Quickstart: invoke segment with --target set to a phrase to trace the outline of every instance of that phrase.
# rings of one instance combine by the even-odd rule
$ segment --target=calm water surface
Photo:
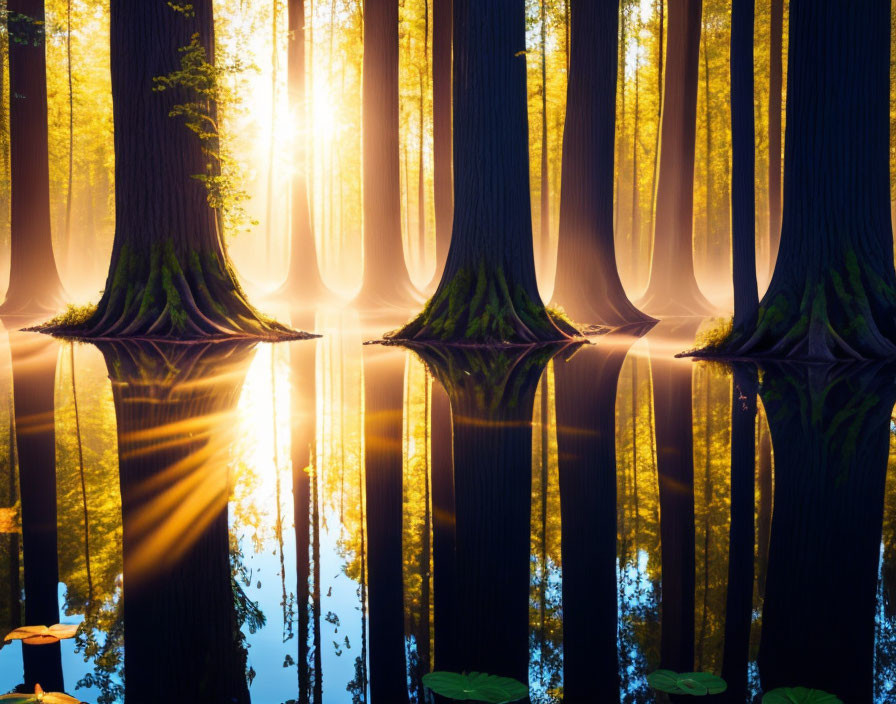
[[[0,693],[38,683],[91,703],[186,702],[201,687],[205,701],[270,703],[428,702],[419,677],[433,669],[488,671],[529,681],[532,702],[654,702],[645,675],[658,668],[710,671],[725,677],[730,690],[717,701],[758,701],[764,689],[807,684],[838,694],[847,703],[896,701],[896,449],[891,415],[896,397],[896,370],[885,367],[726,367],[673,358],[692,344],[699,323],[662,324],[644,336],[614,334],[582,348],[541,348],[521,353],[366,346],[355,312],[329,311],[295,324],[325,334],[320,340],[274,345],[75,345],[16,330],[0,332],[0,630],[59,622],[82,624],[76,638],[41,646],[10,642],[0,649]]]

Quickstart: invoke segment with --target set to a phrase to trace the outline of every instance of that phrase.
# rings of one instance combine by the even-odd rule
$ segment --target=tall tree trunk
[[[399,53],[398,0],[364,0],[363,7],[364,50],[363,55],[362,106],[364,246],[363,251],[364,266],[363,283],[359,299],[362,304],[371,308],[391,307],[409,308],[416,302],[416,296],[407,271],[403,247],[401,220],[401,187],[399,153]]]
[[[425,182],[424,135],[425,114],[424,89],[429,71],[429,0],[424,0],[424,70],[420,72],[419,110],[418,161],[418,264],[421,270],[425,267],[426,257],[426,215]]]
[[[58,345],[52,341],[20,333],[10,333],[12,359],[13,395],[21,509],[23,566],[24,570],[25,625],[55,625],[59,620],[58,584],[56,458],[54,415],[54,394]],[[47,691],[64,691],[60,644],[56,643],[33,645],[23,644],[24,683],[27,690],[33,692],[37,683]]]
[[[11,244],[9,284],[0,314],[36,316],[54,311],[61,307],[63,292],[53,252],[50,217],[44,0],[8,0],[6,17],[9,38],[11,181]]]
[[[769,276],[773,273],[780,243],[782,210],[782,142],[783,62],[783,26],[784,0],[771,0],[770,38],[769,43],[770,66],[769,73],[768,134],[769,155],[768,164],[769,248],[768,254]]]
[[[640,306],[654,315],[701,315],[711,312],[713,308],[700,291],[695,278],[693,258],[693,185],[695,150],[698,65],[701,25],[702,0],[682,0],[669,5],[668,32],[668,49],[663,96],[662,127],[654,226],[654,241],[648,287]]]
[[[731,46],[730,50],[732,170],[731,220],[734,296],[734,326],[747,328],[754,324],[758,303],[755,246],[755,135],[754,112],[754,50],[753,46],[754,0],[733,0],[731,14]]]
[[[548,165],[547,91],[548,85],[547,60],[547,17],[546,0],[541,0],[540,35],[541,102],[541,147],[540,180],[540,232],[538,254],[538,270],[546,271],[550,257],[549,249],[550,237],[550,187]]]
[[[399,350],[368,347],[364,351],[366,521],[368,541],[368,585],[370,656],[370,692],[372,704],[397,704],[408,701],[407,672],[405,652],[402,533],[403,470],[402,449],[403,399],[406,353]]]
[[[433,0],[433,33],[432,56],[433,104],[434,201],[436,225],[436,267],[434,281],[438,281],[442,275],[447,258],[452,233],[453,205],[452,144],[452,47],[453,25],[453,0]]]
[[[63,261],[66,265],[71,252],[71,231],[74,154],[74,105],[72,59],[72,0],[68,0],[66,10],[66,62],[68,89],[68,107],[69,111],[68,132],[68,174],[66,196],[65,233],[63,241]]]
[[[294,338],[301,336],[261,315],[246,301],[227,256],[215,211],[209,204],[210,194],[202,178],[215,176],[219,169],[210,155],[217,152],[217,138],[202,139],[183,120],[170,115],[188,102],[203,130],[217,123],[214,76],[203,70],[186,82],[199,81],[198,89],[176,78],[160,84],[157,79],[183,70],[184,46],[208,63],[214,64],[214,26],[211,0],[194,0],[189,13],[175,9],[163,0],[149,0],[137,3],[113,0],[110,7],[111,60],[115,154],[115,235],[108,279],[97,309],[85,320],[65,319],[44,329],[91,338],[199,339],[237,337],[260,339]]]
[[[715,223],[713,219],[713,198],[715,189],[712,168],[712,150],[713,146],[712,133],[712,118],[710,84],[710,67],[708,53],[709,36],[704,21],[702,46],[704,85],[704,111],[705,133],[704,167],[706,183],[705,222],[705,229],[703,246],[704,254],[704,265],[710,265],[713,249],[713,238],[715,227]]]
[[[890,3],[885,0],[870,0],[860,6],[831,0],[791,0],[784,205],[781,246],[773,278],[761,302],[756,323],[732,334],[710,354],[797,359],[829,362],[842,359],[893,358],[896,354],[896,289],[889,193],[889,97]]]
[[[279,68],[278,45],[279,0],[272,0],[271,7],[271,34],[272,42],[271,65],[271,97],[266,180],[265,201],[265,264],[269,268],[272,261],[272,248],[274,211],[273,207],[275,140],[277,105],[277,89]]]
[[[657,55],[657,125],[654,143],[651,195],[650,224],[649,230],[652,236],[655,228],[656,193],[660,150],[659,152],[662,118],[665,55],[664,50],[665,28],[665,0],[656,0],[654,12],[658,15],[658,30],[656,39],[658,48]],[[651,252],[653,245],[651,242],[650,247]]]
[[[613,4],[619,16],[618,37],[618,58],[616,83],[619,87],[620,116],[618,134],[616,134],[614,147],[617,160],[617,172],[615,182],[614,211],[613,224],[615,230],[621,232],[622,228],[619,214],[621,207],[621,192],[624,170],[625,150],[623,146],[625,138],[626,124],[626,90],[627,78],[626,71],[627,55],[626,50],[627,44],[625,0]]]
[[[619,374],[632,338],[628,342],[582,350],[569,360],[555,362],[561,515],[562,591],[564,623],[563,628],[563,693],[566,704],[583,704],[587,702],[618,702],[620,693],[617,642],[618,617],[616,567],[617,559],[615,417],[616,388]]]
[[[571,0],[571,52],[567,102],[567,115],[564,135],[558,263],[554,298],[577,321],[615,326],[653,321],[631,305],[622,286],[616,264],[613,219],[615,98],[616,84],[618,3]]]
[[[640,36],[642,25],[639,10],[639,19],[636,31],[636,59],[633,73],[635,81],[634,94],[633,139],[632,146],[631,185],[632,197],[630,236],[630,268],[629,275],[633,280],[637,280],[640,245],[639,161],[638,157],[640,120]]]
[[[396,334],[396,338],[423,340],[526,343],[564,339],[576,332],[571,326],[549,315],[538,294],[534,263],[529,176],[525,49],[525,0],[497,0],[485,4],[476,0],[454,0],[454,99],[455,213],[453,234],[445,271],[435,295],[416,319]]]
[[[307,129],[310,123],[307,106],[305,52],[305,29],[306,17],[304,0],[288,0],[287,7],[288,18],[287,69],[289,105],[296,126],[292,154],[292,173],[290,185],[290,255],[288,276],[280,291],[295,298],[302,303],[310,303],[326,297],[326,288],[322,280],[310,210],[308,181],[312,163],[309,157]]]
[[[857,368],[763,364],[762,400],[767,409],[776,456],[775,497],[767,587],[763,607],[758,662],[762,690],[799,684],[831,693],[845,702],[873,702],[874,696],[876,601],[891,415],[896,393],[891,370],[873,364]]]

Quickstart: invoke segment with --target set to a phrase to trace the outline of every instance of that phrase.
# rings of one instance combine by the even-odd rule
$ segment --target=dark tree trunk
[[[434,279],[438,281],[442,275],[450,246],[453,214],[452,139],[452,62],[453,0],[433,0],[433,33],[432,56],[433,108],[434,201],[436,225],[436,270]]]
[[[699,46],[700,42],[702,0],[682,0],[668,3],[668,40],[663,97],[660,155],[654,226],[654,241],[648,289],[639,303],[643,309],[657,315],[702,315],[712,311],[713,307],[701,294],[695,278],[693,259],[693,186],[695,151]]]
[[[563,669],[563,701],[567,704],[619,701],[619,660],[617,646],[617,591],[615,406],[618,377],[629,345],[609,343],[605,346],[582,350],[569,361],[555,361],[560,492],[562,527]]]
[[[362,88],[363,194],[364,267],[363,284],[359,297],[361,304],[373,308],[388,307],[411,308],[417,299],[406,268],[402,239],[399,146],[399,0],[363,0],[364,43]]]
[[[725,616],[725,628],[722,675],[728,685],[725,697],[727,701],[739,704],[747,700],[750,634],[752,618],[752,603],[754,579],[754,554],[755,532],[754,526],[755,484],[755,436],[757,401],[757,385],[756,370],[751,367],[734,367],[731,420],[731,486],[728,561],[728,581]]]
[[[290,254],[288,276],[280,292],[295,298],[297,303],[310,303],[326,297],[327,290],[321,278],[315,238],[312,225],[308,186],[310,163],[308,156],[307,127],[309,123],[306,102],[305,50],[305,0],[288,0],[287,6],[289,31],[287,49],[288,96],[290,108],[296,117],[296,126],[292,157],[290,233]]]
[[[56,461],[54,417],[54,392],[58,345],[52,341],[12,332],[10,336],[12,357],[13,395],[21,509],[23,566],[24,570],[25,626],[53,625],[59,622],[58,583]],[[32,645],[23,644],[24,680],[26,690],[33,693],[36,683],[47,691],[64,691],[60,643]]]
[[[292,392],[291,460],[292,468],[297,577],[296,597],[298,650],[297,655],[299,704],[310,704],[311,678],[309,658],[310,650],[309,646],[311,603],[310,579],[311,575],[311,532],[310,528],[311,512],[311,473],[315,471],[316,459],[315,447],[316,437],[316,344],[290,346],[290,381]]]
[[[692,402],[692,367],[673,359],[661,357],[652,359],[658,480],[659,488],[662,590],[661,595],[661,667],[681,672],[690,671],[694,665],[695,641],[695,537]],[[697,324],[690,324],[675,333],[691,340]]]
[[[755,248],[755,154],[753,33],[754,29],[754,0],[732,0],[731,16],[730,77],[732,168],[731,220],[734,297],[734,327],[747,328],[754,324],[758,303]]]
[[[870,367],[849,370],[773,364],[765,367],[761,398],[768,411],[776,457],[774,513],[758,663],[763,690],[798,684],[832,693],[845,702],[869,702],[873,700],[876,597],[891,413],[896,396],[892,368]]]
[[[889,193],[889,100],[890,3],[885,0],[870,0],[860,5],[829,0],[793,0],[790,6],[790,28],[784,206],[781,247],[772,281],[760,305],[756,323],[743,331],[736,330],[713,354],[821,361],[896,357],[896,291]]]
[[[455,651],[456,576],[455,561],[456,537],[455,527],[456,523],[452,444],[452,429],[450,403],[446,391],[438,384],[432,384],[432,425],[431,444],[432,466],[433,548],[433,602],[435,671],[458,671],[458,655]]]
[[[438,289],[421,314],[394,336],[408,340],[495,343],[529,343],[564,339],[576,333],[572,327],[548,314],[539,296],[535,273],[529,183],[524,0],[454,0],[454,124],[455,206],[453,232],[447,263]]]
[[[113,342],[102,347],[112,382],[117,421],[123,536],[125,695],[128,703],[149,704],[176,698],[183,701],[250,702],[238,610],[245,597],[231,571],[227,503],[230,485],[225,459],[230,440],[228,432],[252,350],[251,344],[244,343],[160,348]],[[204,421],[184,431],[184,421]]]
[[[557,348],[540,346],[523,352],[423,346],[415,348],[450,396],[452,413],[456,520],[456,598],[453,617],[455,643],[453,667],[458,671],[478,671],[528,681],[530,510],[532,475],[532,416],[534,396],[542,371]]]
[[[214,64],[214,32],[211,0],[195,0],[190,13],[173,9],[165,0],[113,1],[110,7],[111,64],[115,153],[116,228],[111,261],[104,293],[95,312],[85,321],[65,320],[50,330],[92,338],[202,339],[232,337],[271,339],[298,337],[296,333],[259,314],[246,300],[227,257],[215,210],[209,204],[209,192],[200,177],[215,176],[218,167],[213,163],[216,138],[204,140],[170,111],[190,101],[203,117],[202,130],[217,119],[213,85],[203,86],[205,93],[176,84],[158,92],[156,79],[181,70],[182,50],[196,37],[208,63]]]
[[[618,3],[587,0],[571,0],[571,45],[570,68],[567,96],[567,115],[564,133],[557,274],[554,298],[576,322],[616,326],[652,321],[633,306],[622,287],[617,268],[614,238],[613,211],[615,114],[616,110]]]
[[[51,233],[50,210],[44,0],[8,0],[6,17],[9,36],[10,111],[11,243],[9,284],[0,315],[40,315],[60,309],[64,297],[54,257]]]
[[[782,205],[782,143],[783,61],[783,20],[784,0],[771,0],[770,39],[769,43],[770,61],[768,119],[768,142],[769,148],[768,171],[769,244],[769,273],[770,277],[774,270],[780,242]]]
[[[402,543],[403,487],[402,433],[403,423],[404,379],[406,355],[402,350],[369,346],[364,350],[366,520],[368,547],[367,571],[368,575],[370,690],[372,704],[397,704],[408,701],[407,670],[405,653]]]

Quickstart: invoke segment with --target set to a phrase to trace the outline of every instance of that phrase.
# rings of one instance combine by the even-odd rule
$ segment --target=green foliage
[[[154,92],[174,90],[185,92],[189,99],[174,105],[169,113],[170,117],[182,119],[187,128],[200,140],[203,152],[209,159],[205,173],[192,175],[206,186],[209,206],[218,211],[225,232],[236,232],[256,223],[249,220],[244,204],[251,197],[242,186],[243,176],[241,167],[227,148],[220,125],[219,112],[226,109],[235,98],[225,87],[227,82],[223,80],[228,74],[244,72],[248,67],[238,58],[221,64],[209,63],[206,50],[198,33],[192,35],[190,44],[180,49],[180,68],[165,75],[154,78]],[[169,3],[177,11],[187,13]]]
[[[697,339],[697,346],[702,349],[711,350],[719,350],[724,348],[731,338],[733,330],[733,318],[721,318],[714,321],[712,325],[698,334]]]
[[[94,303],[85,305],[79,306],[72,304],[68,305],[66,311],[49,320],[45,325],[49,327],[70,328],[76,328],[84,325],[94,316],[98,306]]]
[[[834,695],[820,690],[810,689],[803,687],[796,687],[794,688],[778,688],[767,693],[763,696],[762,704],[842,704],[841,700]]]
[[[522,683],[514,679],[475,672],[467,673],[433,672],[423,676],[423,685],[437,694],[459,701],[473,701],[486,702],[490,704],[505,704],[518,701],[528,696],[528,687]]]
[[[709,673],[701,672],[679,673],[669,670],[657,670],[647,676],[647,682],[655,690],[673,694],[702,696],[724,692],[727,688],[726,682],[721,678]]]

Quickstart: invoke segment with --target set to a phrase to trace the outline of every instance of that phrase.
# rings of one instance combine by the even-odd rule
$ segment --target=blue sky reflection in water
[[[445,518],[437,475],[444,458],[444,373],[433,380],[418,355],[398,348],[380,351],[394,362],[400,387],[395,438],[365,436],[365,354],[356,320],[349,313],[319,315],[316,328],[328,334],[319,341],[276,346],[260,345],[238,358],[222,377],[180,379],[183,395],[224,384],[233,398],[197,419],[188,410],[167,429],[203,459],[178,481],[229,481],[226,504],[230,572],[241,593],[235,613],[243,638],[237,642],[252,678],[244,690],[254,703],[298,701],[301,629],[300,558],[307,563],[306,696],[329,703],[369,701],[370,651],[379,636],[368,606],[380,604],[369,592],[370,562],[370,516],[365,509],[365,448],[385,446],[401,464],[401,611],[391,613],[404,637],[391,653],[401,660],[409,701],[419,701],[418,679],[447,648],[440,632],[440,527],[478,518],[463,513]],[[525,663],[533,702],[560,702],[577,655],[611,641],[616,656],[613,665],[594,664],[592,674],[614,681],[620,702],[652,702],[645,676],[662,665],[664,609],[684,610],[677,637],[693,642],[693,669],[720,673],[725,665],[731,488],[731,372],[720,366],[670,360],[683,346],[662,325],[643,340],[603,341],[570,357],[555,356],[530,392],[531,422],[513,442],[532,440],[524,468],[529,511],[528,560],[501,566],[507,555],[493,556],[499,578],[529,572],[528,584],[506,583],[521,599],[517,626],[529,634]],[[84,633],[59,645],[64,690],[90,703],[123,701],[126,617],[118,432],[114,394],[106,358],[93,346],[31,341],[27,335],[14,334],[15,356],[4,333],[0,377],[0,428],[9,428],[0,441],[0,496],[3,506],[16,506],[20,494],[14,433],[48,431],[32,419],[16,418],[12,375],[52,374],[59,621],[85,624]],[[584,532],[579,544],[563,543],[564,509],[570,522],[583,519],[564,503],[562,472],[570,468],[569,437],[591,438],[600,422],[592,405],[572,417],[560,396],[569,386],[566,366],[595,362],[605,352],[599,374],[617,375],[611,388],[612,442],[598,451],[616,454],[605,488],[615,485],[615,536]],[[873,576],[872,599],[831,605],[864,625],[839,633],[841,621],[821,615],[817,638],[831,644],[860,632],[870,636],[862,671],[850,676],[867,682],[873,703],[890,701],[896,686],[896,457],[891,441],[886,478],[879,499],[883,522],[870,567],[850,557],[848,567]],[[748,697],[755,699],[771,669],[760,657],[766,590],[798,585],[806,602],[814,605],[829,585],[809,585],[769,560],[769,551],[797,549],[783,540],[785,500],[774,493],[782,478],[770,458],[767,422],[760,402],[755,443],[753,579],[747,657],[740,665]],[[661,509],[658,472],[657,385],[675,378],[688,390],[692,503],[676,514],[694,551],[677,559],[693,572],[670,575],[693,590],[681,603],[664,602]],[[20,517],[0,535],[0,613],[4,627],[23,624],[25,551]],[[596,542],[612,546],[612,587],[594,587],[589,602],[565,591],[564,572],[575,583],[570,555],[586,555]],[[307,482],[306,533],[297,530],[293,440],[312,437],[315,470],[302,469]],[[8,692],[23,682],[23,646],[13,642],[0,649],[0,689]],[[594,629],[592,640],[570,642],[577,632],[563,621],[571,613],[593,613],[609,634]],[[176,563],[183,536],[196,541],[195,525],[185,523],[167,539]],[[193,524],[205,524],[224,504],[197,502]],[[844,514],[836,492],[817,496],[835,521]],[[155,648],[165,649],[172,624],[161,622],[151,637]],[[507,419],[482,425],[498,438],[520,425]],[[884,480],[872,472],[868,483],[844,491],[851,501]],[[310,363],[316,388],[313,401],[298,378],[306,378]],[[826,565],[817,554],[807,569],[817,577]],[[596,374],[582,392],[607,391]],[[128,435],[127,444],[145,438],[146,428]],[[160,520],[158,505],[140,520]],[[503,629],[482,615],[482,628]],[[620,351],[608,367],[609,345]],[[675,367],[662,382],[663,364]],[[811,662],[797,665],[811,676]],[[453,657],[463,660],[463,641]],[[451,401],[465,402],[455,389]],[[297,534],[307,542],[297,551]]]

